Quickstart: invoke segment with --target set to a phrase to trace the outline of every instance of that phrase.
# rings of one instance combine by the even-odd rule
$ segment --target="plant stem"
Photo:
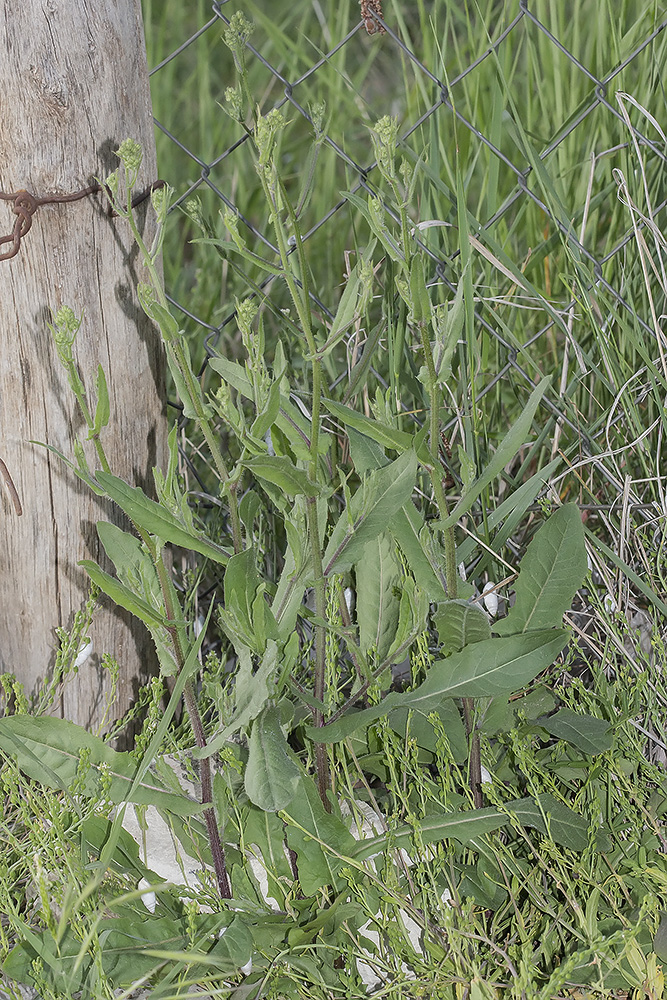
[[[211,757],[202,757],[200,761],[201,799],[204,808],[204,815],[215,873],[221,898],[231,898],[231,889],[227,872],[225,856],[214,811],[213,803],[211,769]],[[188,714],[197,746],[201,749],[207,745],[203,726],[192,684],[189,679],[185,684],[183,693]],[[165,606],[166,617],[170,620],[176,622],[174,594],[170,578],[162,556],[158,553],[154,553],[154,561],[160,582]],[[175,658],[179,671],[184,668],[185,660],[178,625],[168,626]]]
[[[234,553],[240,552],[242,548],[241,526],[236,493],[229,488],[229,474],[209,417],[205,409],[200,384],[193,371],[180,336],[166,340],[163,334],[163,342],[182,378],[184,388],[188,396],[187,402],[191,405],[213,460],[216,470],[229,498]],[[164,309],[169,311],[169,306],[154,259],[145,244],[138,229],[130,203],[128,202],[127,217],[135,240],[139,248],[159,302]],[[128,201],[132,193],[128,192]]]
[[[448,505],[445,497],[438,455],[439,449],[439,408],[437,404],[437,376],[426,322],[419,322],[419,326],[421,341],[428,373],[428,388],[430,405],[429,412],[429,450],[432,462],[430,475],[438,509],[442,520],[448,516]],[[445,552],[445,575],[448,598],[455,599],[457,595],[457,576],[454,530],[450,527],[443,530],[443,537]]]
[[[224,850],[220,837],[213,804],[211,769],[211,757],[202,757],[200,761],[201,801],[205,805],[204,814],[215,873],[220,894],[223,899],[230,899],[232,894],[227,871]],[[192,685],[189,680],[184,686],[184,698],[198,748],[206,747],[206,740]]]
[[[429,449],[432,461],[430,473],[437,504],[443,521],[448,515],[448,506],[445,497],[438,454],[439,448],[439,408],[437,404],[437,375],[426,323],[422,320],[419,324],[422,345],[428,374],[430,407],[429,414]],[[481,808],[483,804],[481,785],[480,735],[474,724],[474,700],[470,698],[463,698],[462,703],[469,745],[469,779],[475,808]],[[456,598],[458,577],[456,565],[455,542],[453,527],[444,528],[443,535],[445,551],[445,572],[448,598],[452,600]]]
[[[481,785],[481,769],[480,734],[474,723],[474,698],[462,698],[462,704],[469,745],[469,771],[468,778],[472,793],[475,808],[481,808],[483,804]]]
[[[298,221],[274,166],[271,185],[263,172],[261,175],[265,193],[272,207],[272,214],[278,247],[285,280],[299,317],[311,359],[312,383],[312,398],[309,477],[314,484],[318,482],[318,458],[322,387],[322,368],[313,331],[307,280],[307,266]],[[326,583],[323,568],[319,534],[319,522],[316,497],[307,497],[306,512],[314,581],[316,615],[322,622],[326,617]],[[324,624],[315,624],[315,661],[314,694],[317,701],[324,703],[326,663],[326,636]],[[325,810],[332,810],[326,793],[330,787],[330,774],[326,746],[315,742],[315,756],[318,790]],[[293,231],[301,278],[301,291],[290,268],[289,250],[277,196],[278,192],[289,216]],[[321,727],[324,723],[323,712],[318,708],[314,713],[314,727]]]
[[[326,615],[326,584],[323,572],[322,557],[319,541],[319,530],[316,498],[307,497],[306,508],[308,530],[314,574],[315,608],[317,617],[323,620]],[[320,625],[315,625],[315,663],[314,696],[318,702],[323,703],[325,694],[326,646],[326,639],[324,627]],[[330,776],[327,752],[325,744],[315,743],[315,755],[318,789],[323,805],[328,812],[331,808],[327,795],[330,784]],[[321,727],[324,723],[324,716],[322,710],[318,708],[313,711],[314,727]]]

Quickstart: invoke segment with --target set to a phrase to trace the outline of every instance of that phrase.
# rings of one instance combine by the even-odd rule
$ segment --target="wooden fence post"
[[[84,382],[93,398],[98,361],[104,366],[110,390],[111,420],[102,438],[113,473],[151,490],[153,465],[163,465],[166,443],[164,372],[158,334],[139,309],[135,288],[141,269],[126,220],[110,218],[105,197],[98,194],[73,202],[39,206],[14,258],[0,261],[0,452],[21,500],[24,514],[17,516],[8,489],[0,482],[0,671],[14,674],[30,693],[50,674],[58,645],[53,628],[70,625],[88,593],[88,578],[77,561],[102,556],[94,524],[100,519],[123,519],[103,504],[52,453],[30,441],[45,442],[72,458],[74,438],[86,434],[47,326],[58,307],[67,305],[84,318],[73,350]],[[36,196],[72,193],[119,166],[113,152],[127,136],[141,142],[145,157],[137,188],[157,179],[153,130],[140,0],[6,0],[0,12],[0,189],[10,193],[24,188]],[[94,650],[51,710],[87,727],[100,725],[108,693],[109,673],[100,669],[101,654],[108,653],[120,664],[119,688],[110,718],[122,716],[153,663],[152,643],[141,626],[107,602],[98,612],[90,632]],[[10,234],[16,221],[11,202],[0,202],[0,235]],[[92,468],[97,467],[92,448],[87,453]]]

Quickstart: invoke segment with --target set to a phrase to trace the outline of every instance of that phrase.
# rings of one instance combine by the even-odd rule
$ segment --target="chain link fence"
[[[430,260],[430,285],[453,293],[470,254],[475,287],[474,325],[487,344],[478,363],[475,406],[509,379],[522,399],[540,380],[539,355],[557,353],[561,384],[553,384],[541,404],[550,429],[547,451],[564,450],[570,473],[580,481],[594,465],[597,481],[577,497],[583,506],[606,518],[612,510],[651,526],[664,519],[665,507],[653,497],[647,500],[633,474],[631,446],[621,458],[609,444],[610,429],[624,416],[612,403],[621,392],[633,392],[640,413],[650,384],[667,383],[667,347],[661,327],[667,287],[662,262],[667,144],[659,121],[666,105],[662,85],[667,19],[664,4],[624,4],[616,23],[602,23],[604,3],[555,4],[528,0],[488,4],[484,19],[473,7],[436,2],[425,12],[423,3],[388,4],[350,4],[349,18],[325,16],[318,0],[299,5],[322,30],[316,39],[301,34],[299,20],[290,21],[294,33],[271,28],[261,4],[247,5],[258,26],[247,45],[247,67],[261,83],[261,109],[283,108],[292,134],[284,160],[288,183],[310,171],[309,187],[317,186],[317,217],[306,193],[300,206],[305,243],[317,246],[325,276],[313,282],[313,307],[326,323],[337,307],[327,296],[345,277],[337,240],[354,229],[350,205],[355,195],[379,200],[390,228],[399,223],[398,211],[381,184],[369,129],[384,114],[400,119],[400,152],[422,171],[421,195],[412,211],[414,239]],[[194,195],[235,214],[250,243],[270,257],[276,251],[266,210],[244,202],[243,177],[252,167],[247,138],[218,107],[235,78],[232,60],[219,38],[243,3],[214,2],[197,29],[151,70],[160,158],[179,165],[180,176],[166,176],[178,194],[172,209],[181,244],[187,237],[188,219],[177,211]],[[173,282],[167,273],[167,290],[193,336],[213,354],[233,328],[233,298],[200,307],[197,275],[213,261],[209,247],[193,245]],[[593,356],[589,334],[592,324],[609,340],[630,329],[636,339],[626,372],[612,374],[603,356]],[[217,124],[207,132],[197,121],[175,121],[182,88],[196,90],[196,115]],[[464,178],[469,248],[460,243],[462,211],[451,164],[456,158]],[[573,401],[574,387],[584,384],[598,405],[585,412]],[[248,273],[245,294],[268,288],[271,283]],[[643,430],[628,427],[627,444],[639,448]],[[357,362],[364,349],[358,333],[350,351]],[[317,135],[318,161],[308,161],[313,132]],[[223,287],[227,274],[218,260],[211,265]],[[439,36],[439,19],[446,20],[447,37]],[[323,100],[328,118],[320,124]],[[179,65],[188,66],[179,84]]]

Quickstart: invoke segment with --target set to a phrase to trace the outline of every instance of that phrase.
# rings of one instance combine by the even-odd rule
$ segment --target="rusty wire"
[[[55,194],[38,197],[23,189],[10,193],[0,191],[0,201],[13,202],[12,209],[17,218],[11,233],[0,238],[0,246],[10,243],[10,248],[0,254],[0,261],[11,259],[17,255],[21,247],[21,242],[31,228],[35,212],[42,206],[50,204],[71,203],[102,192],[106,192],[111,202],[111,193],[106,185],[95,183],[68,194]],[[158,180],[132,198],[133,209],[148,198],[153,190],[164,186],[165,182]],[[117,212],[110,210],[110,217],[117,216]]]

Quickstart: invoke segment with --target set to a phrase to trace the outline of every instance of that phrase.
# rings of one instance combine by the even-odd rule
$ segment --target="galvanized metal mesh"
[[[604,360],[583,356],[577,334],[579,317],[592,309],[597,325],[612,338],[619,315],[627,313],[645,337],[646,356],[664,372],[667,349],[661,327],[666,283],[651,249],[661,243],[667,194],[664,181],[667,147],[659,122],[665,95],[657,84],[655,107],[641,108],[619,87],[629,67],[641,64],[645,76],[661,76],[666,17],[654,4],[631,49],[619,64],[606,64],[603,46],[593,67],[586,65],[552,33],[553,3],[514,0],[497,4],[497,23],[471,25],[487,42],[471,64],[458,66],[456,55],[443,54],[438,65],[425,65],[418,38],[411,40],[410,25],[394,23],[385,3],[385,20],[380,19],[375,3],[364,6],[365,17],[341,38],[331,37],[323,19],[321,39],[304,46],[298,76],[287,76],[284,67],[295,63],[283,57],[273,39],[270,59],[253,36],[247,47],[247,61],[261,65],[271,104],[284,110],[310,134],[313,126],[313,101],[326,96],[341,48],[350,48],[354,60],[363,60],[372,45],[384,68],[364,94],[358,121],[330,116],[321,140],[329,152],[330,195],[326,213],[308,221],[304,241],[324,240],[350,209],[342,190],[378,197],[389,220],[397,221],[397,212],[380,183],[367,125],[370,118],[403,111],[396,99],[396,76],[420,90],[422,107],[413,120],[401,119],[401,151],[415,162],[423,153],[424,134],[450,132],[453,141],[472,143],[485,170],[491,170],[503,198],[492,214],[469,214],[472,250],[493,267],[499,283],[492,294],[476,298],[475,321],[494,343],[494,357],[500,360],[479,390],[479,399],[504,378],[531,389],[539,379],[530,348],[557,335],[570,358],[560,385],[554,385],[542,402],[557,431],[577,435],[579,456],[570,453],[570,467],[592,462],[608,488],[599,508],[622,503],[648,521],[665,514],[624,479],[619,462],[608,453],[609,419],[588,427],[571,403],[568,378],[604,377]],[[562,109],[562,118],[544,134],[532,137],[530,150],[512,130],[512,94],[507,95],[503,128],[479,127],[474,106],[468,106],[467,92],[482,63],[490,59],[509,67],[521,47],[529,44],[561,65],[562,92],[539,97]],[[192,148],[164,113],[155,125],[179,150],[185,178],[167,177],[178,190],[173,212],[194,194],[206,192],[235,214],[249,240],[269,252],[276,252],[269,219],[258,217],[256,207],[242,204],[226,181],[235,162],[247,155],[248,136],[229,128],[229,143],[212,151]],[[537,254],[546,269],[553,241],[568,248],[570,270],[554,295],[539,302],[545,320],[526,342],[518,344],[496,320],[498,299],[517,291],[517,276]],[[449,217],[421,216],[417,205],[413,236],[431,262],[430,283],[454,288],[461,270],[457,240],[448,238],[456,227],[456,195],[439,181],[438,204],[450,202]],[[152,86],[160,88],[164,70],[213,33],[218,39],[231,18],[232,4],[223,0],[212,3],[210,17],[152,70]],[[213,319],[198,310],[198,302],[180,291],[177,299],[169,290],[173,307],[187,319],[190,330],[199,331],[211,353],[234,317],[233,304]],[[514,248],[513,270],[502,253],[502,232],[514,227],[527,209],[542,212],[545,237],[542,247]],[[557,176],[559,151],[587,178],[585,198],[577,204],[562,204],[544,178]],[[626,202],[628,217],[626,232],[611,246],[604,241],[604,207],[620,200]],[[630,296],[625,285],[628,263],[644,270],[655,291],[649,297]],[[585,80],[586,99],[573,108],[568,103],[568,83],[576,74]],[[314,307],[331,319],[336,303],[314,292]],[[618,137],[612,146],[596,147],[596,129],[604,118],[605,134]],[[220,85],[199,97],[214,104],[224,99]],[[535,307],[527,285],[518,291],[527,297],[523,307]],[[591,213],[598,212],[593,237],[588,236]],[[536,95],[540,86],[538,64],[532,77]],[[635,176],[628,181],[627,163],[635,163]],[[370,20],[383,29],[369,36]],[[623,154],[624,170],[613,166]]]

